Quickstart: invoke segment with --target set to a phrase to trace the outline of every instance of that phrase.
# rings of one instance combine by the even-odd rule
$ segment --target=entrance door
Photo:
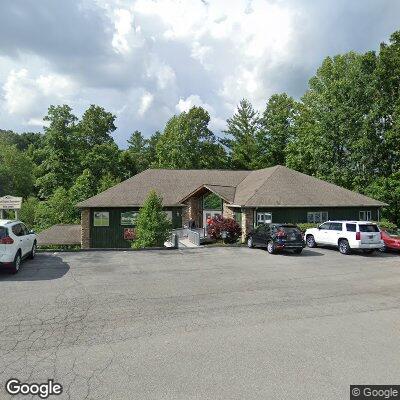
[[[222,211],[216,210],[218,211],[208,210],[207,211],[203,211],[203,227],[207,228],[207,220],[210,218],[214,218],[214,217],[222,215]]]

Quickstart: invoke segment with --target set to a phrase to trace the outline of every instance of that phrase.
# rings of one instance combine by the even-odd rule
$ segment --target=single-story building
[[[186,170],[148,169],[105,191],[78,204],[77,207],[81,209],[81,248],[122,248],[130,246],[130,241],[134,236],[135,218],[150,190],[154,190],[163,197],[163,205],[172,222],[173,228],[179,228],[188,224],[189,220],[194,220],[197,227],[205,227],[207,218],[222,214],[235,219],[242,226],[242,238],[255,226],[261,223],[274,222],[300,223],[305,222],[319,223],[329,219],[379,220],[379,209],[386,204],[368,197],[279,165],[274,167],[251,171],[211,170]]]

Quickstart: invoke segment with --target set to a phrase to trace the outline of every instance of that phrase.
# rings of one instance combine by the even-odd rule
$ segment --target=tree
[[[82,173],[76,180],[74,184],[69,191],[69,196],[73,205],[76,206],[76,204],[84,200],[93,196],[97,193],[97,182],[94,178],[90,170],[86,168]]]
[[[58,188],[69,188],[78,174],[80,168],[79,164],[78,149],[79,149],[76,131],[76,124],[77,119],[72,113],[72,109],[66,105],[61,106],[50,106],[48,110],[48,115],[44,117],[45,121],[49,122],[49,126],[45,128],[44,143],[43,151],[41,155],[43,161],[38,170],[38,177],[36,184],[39,189],[39,195],[43,198],[48,198]]]
[[[164,130],[158,139],[156,147],[157,159],[156,165],[161,168],[179,168],[183,169],[220,168],[225,162],[226,155],[222,145],[218,143],[215,136],[208,127],[210,119],[209,113],[201,107],[193,107],[187,112],[182,112],[179,116],[174,116],[168,121]]]
[[[113,143],[114,141],[111,135],[117,128],[114,124],[116,116],[109,112],[106,112],[104,108],[92,104],[84,113],[77,127],[80,139],[83,141],[85,150],[96,145],[101,145],[105,143]]]
[[[111,173],[107,172],[106,174],[102,176],[99,182],[97,189],[97,193],[100,193],[120,183],[120,179],[113,176]]]
[[[371,156],[371,152],[366,149],[373,144],[375,139],[374,135],[368,135],[366,125],[367,117],[371,109],[371,99],[374,93],[373,75],[377,59],[373,53],[362,55],[351,52],[346,54],[326,58],[314,77],[309,82],[309,89],[303,97],[299,115],[295,119],[296,138],[288,144],[286,157],[288,166],[306,173],[314,175],[348,188],[353,188],[359,177],[363,178],[366,174],[362,170],[362,165],[369,165],[365,157]]]
[[[16,146],[5,144],[1,144],[0,159],[0,196],[9,195],[27,197],[33,193],[33,173],[34,165],[30,159],[22,152],[18,150]]]
[[[223,132],[229,137],[222,139],[222,143],[229,149],[229,156],[232,162],[232,166],[237,169],[254,169],[257,165],[258,153],[257,140],[260,124],[260,120],[258,112],[254,110],[251,104],[247,99],[241,100],[236,112],[233,117],[227,120],[227,130]]]
[[[36,214],[37,208],[39,204],[39,200],[35,197],[31,196],[27,198],[27,199],[23,201],[21,209],[18,214],[19,219],[24,222],[27,226],[28,228],[36,230],[38,226],[37,225]]]
[[[295,131],[294,122],[299,110],[299,104],[291,97],[284,93],[280,94],[275,94],[271,96],[264,111],[260,122],[261,128],[258,132],[257,141],[258,155],[254,158],[258,160],[257,168],[263,168],[278,165],[285,165],[287,148],[288,144],[292,142],[295,136]]]
[[[64,188],[61,187],[56,189],[54,193],[48,200],[39,202],[36,208],[36,226],[38,230],[46,229],[55,224],[64,224],[79,223],[79,217],[77,217],[77,213],[68,191]]]
[[[168,219],[166,214],[163,210],[162,205],[162,198],[152,189],[143,204],[143,206],[140,210],[137,220],[136,231],[137,238],[132,244],[134,248],[157,247],[162,247],[165,241],[169,238],[171,227],[171,223]]]

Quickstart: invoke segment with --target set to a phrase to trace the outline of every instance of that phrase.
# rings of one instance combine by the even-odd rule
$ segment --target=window
[[[378,226],[373,224],[369,224],[361,225],[360,223],[359,227],[359,231],[362,232],[379,232]]]
[[[109,212],[101,212],[98,211],[94,212],[93,226],[98,227],[108,227],[109,225]]]
[[[272,222],[272,213],[268,212],[257,212],[257,218],[256,216],[257,225],[264,224],[268,224]]]
[[[307,222],[310,223],[320,223],[328,220],[328,212],[323,211],[319,211],[317,212],[308,212],[307,215]]]
[[[21,224],[17,224],[13,226],[12,225],[12,229],[11,227],[13,233],[15,234],[13,235],[20,236],[24,236],[24,232],[23,228]]]
[[[168,220],[172,222],[172,211],[165,211],[166,217],[167,215]]]
[[[8,232],[7,228],[3,227],[0,227],[0,239],[4,238],[4,237],[8,236]]]
[[[346,230],[349,232],[356,232],[356,224],[346,224]]]
[[[222,208],[222,200],[219,196],[214,193],[209,193],[209,194],[203,197],[203,209],[206,210],[221,210]]]
[[[362,221],[370,221],[371,219],[371,211],[359,211],[359,220]]]
[[[138,212],[133,211],[129,211],[127,212],[121,212],[121,222],[120,220],[121,225],[135,225],[138,214]]]
[[[337,231],[342,231],[342,223],[330,223],[330,228],[328,229],[332,230]]]
[[[325,230],[329,230],[330,228],[330,223],[324,223],[318,227],[320,228],[318,229]]]

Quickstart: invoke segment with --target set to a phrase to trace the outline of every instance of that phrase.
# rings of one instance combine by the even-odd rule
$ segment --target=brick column
[[[81,212],[81,248],[83,249],[87,249],[91,248],[90,227],[90,209],[82,209]]]
[[[228,207],[230,205],[224,201],[223,204],[223,217],[233,219],[234,217],[234,211],[233,209]]]
[[[253,217],[254,214],[253,209],[247,208],[243,208],[242,211],[242,241],[243,243],[246,239],[246,235],[253,229],[254,218]]]

